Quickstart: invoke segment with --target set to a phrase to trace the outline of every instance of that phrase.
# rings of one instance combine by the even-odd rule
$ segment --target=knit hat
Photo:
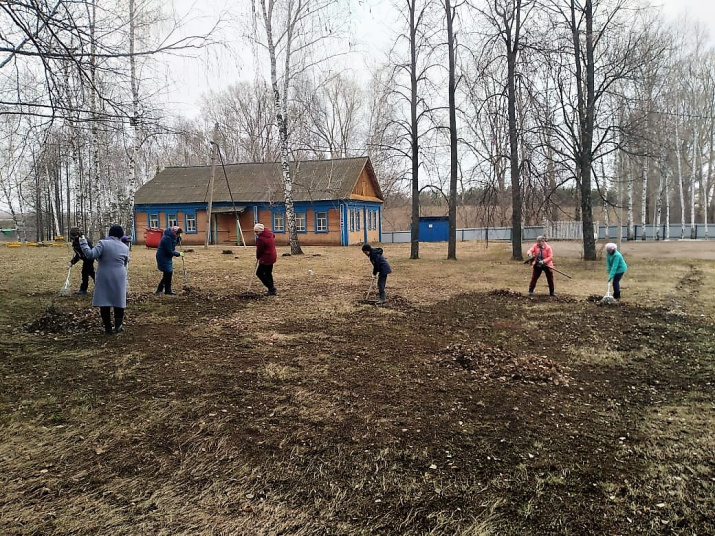
[[[265,226],[264,225],[260,223],[256,223],[254,226],[254,232],[259,233],[263,232],[265,228]]]
[[[172,234],[175,236],[182,233],[182,229],[180,227],[176,226],[172,226],[171,229]]]
[[[121,225],[112,225],[109,230],[108,236],[113,237],[120,239],[124,236],[124,231]]]
[[[69,236],[72,237],[76,237],[80,236],[81,232],[79,228],[80,227],[72,227],[69,232]]]
[[[364,252],[373,250],[369,243],[365,243],[362,247],[362,251]]]
[[[617,244],[613,243],[607,243],[605,246],[606,251],[612,252],[613,251],[617,250]]]
[[[538,241],[546,241],[546,239],[544,235],[540,235],[535,239]]]

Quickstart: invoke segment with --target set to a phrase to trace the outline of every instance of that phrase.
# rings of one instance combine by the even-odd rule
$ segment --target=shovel
[[[603,298],[599,301],[599,304],[604,305],[610,305],[616,303],[616,302],[615,298],[611,295],[611,281],[609,280],[607,284],[607,291]]]
[[[71,294],[70,283],[70,274],[71,276],[72,265],[70,265],[69,268],[66,280],[63,287],[61,289],[59,293],[60,296],[64,296],[65,297],[70,295]]]

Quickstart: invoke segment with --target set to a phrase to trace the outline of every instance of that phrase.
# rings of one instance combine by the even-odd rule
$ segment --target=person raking
[[[79,289],[74,293],[78,295],[83,295],[87,294],[89,281],[90,276],[94,282],[95,280],[95,274],[94,259],[89,259],[85,257],[79,242],[80,237],[84,235],[77,226],[70,229],[69,235],[72,241],[72,246],[74,255],[69,262],[70,267],[74,265],[81,260],[82,262],[82,281]],[[91,241],[85,237],[88,246],[91,250],[93,246]]]
[[[607,253],[606,258],[606,266],[608,273],[608,281],[613,283],[613,299],[620,300],[621,295],[620,282],[627,269],[627,265],[622,255],[617,248],[617,244],[613,243],[607,243],[605,247]]]
[[[158,270],[162,272],[162,278],[157,287],[156,294],[176,295],[172,289],[173,267],[173,257],[184,257],[184,252],[177,251],[176,247],[182,233],[182,229],[177,226],[171,226],[166,229],[157,249],[156,256],[157,266]]]
[[[275,245],[275,234],[260,223],[256,223],[254,227],[254,231],[257,235],[256,240],[256,252],[257,266],[256,275],[262,283],[268,289],[263,295],[270,296],[275,296],[277,293],[274,283],[273,272],[273,267],[277,259],[277,253]]]
[[[527,261],[531,260],[532,268],[532,275],[528,291],[529,296],[533,296],[535,287],[542,273],[546,275],[550,296],[555,296],[553,273],[553,253],[552,249],[548,244],[544,236],[540,235],[533,246],[527,250],[527,257],[531,257]]]
[[[372,278],[377,277],[377,283],[379,294],[378,304],[383,304],[386,300],[386,284],[388,274],[392,273],[391,267],[383,255],[383,248],[374,248],[369,244],[365,243],[362,247],[362,250],[365,255],[368,256],[373,268]]]

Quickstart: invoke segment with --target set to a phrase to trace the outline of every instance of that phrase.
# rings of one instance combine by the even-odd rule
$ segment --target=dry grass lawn
[[[367,534],[432,535],[715,534],[715,389],[715,296],[715,242],[623,243],[628,268],[621,303],[607,308],[596,303],[606,290],[605,261],[583,262],[579,244],[553,242],[557,268],[572,277],[556,276],[557,298],[549,298],[543,278],[533,299],[525,296],[531,268],[511,259],[508,244],[458,243],[458,261],[446,261],[446,244],[421,244],[421,259],[409,260],[409,244],[383,245],[394,272],[388,279],[388,304],[378,307],[359,303],[370,287],[371,266],[358,248],[304,247],[304,256],[280,256],[274,270],[278,297],[246,296],[262,289],[253,275],[254,249],[238,247],[194,248],[175,262],[175,297],[153,295],[159,279],[152,250],[135,246],[129,270],[130,289],[125,334],[105,336],[90,296],[59,297],[72,252],[66,247],[0,249],[0,534],[25,535],[236,535],[344,535]],[[79,286],[79,264],[72,272],[73,290]]]

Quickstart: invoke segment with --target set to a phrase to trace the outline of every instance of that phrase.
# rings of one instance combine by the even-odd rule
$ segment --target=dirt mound
[[[98,322],[98,318],[92,314],[92,310],[90,309],[73,312],[62,312],[57,310],[54,306],[50,306],[42,316],[25,327],[27,332],[38,333],[84,332],[95,327]]]
[[[487,295],[492,296],[504,297],[511,298],[515,298],[517,299],[525,297],[521,293],[514,291],[506,289],[495,289],[488,292],[487,291]]]
[[[569,385],[571,379],[568,375],[565,367],[545,356],[528,355],[519,355],[515,353],[495,346],[491,346],[478,342],[474,347],[461,344],[450,345],[443,352],[450,356],[452,362],[456,363],[464,369],[485,379],[495,379],[501,381],[509,381],[527,383],[552,383],[556,385]]]

